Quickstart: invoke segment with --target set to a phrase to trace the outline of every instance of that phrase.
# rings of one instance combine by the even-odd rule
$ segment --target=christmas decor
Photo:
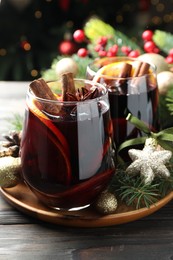
[[[4,135],[4,138],[7,140],[4,142],[2,142],[2,147],[5,147],[5,149],[1,151],[0,152],[0,157],[9,156],[18,157],[19,155],[20,144],[21,138],[21,132],[11,131],[8,135]]]
[[[170,71],[163,71],[159,73],[158,72],[157,77],[159,92],[160,96],[165,95],[167,95],[168,91],[173,88],[173,73]]]
[[[153,64],[156,66],[156,72],[159,73],[162,71],[167,71],[169,70],[169,66],[165,59],[162,55],[155,53],[145,53],[143,54],[139,56],[138,55],[138,59],[139,59],[146,62]]]
[[[143,179],[145,184],[150,184],[153,180],[156,175],[161,176],[166,178],[170,177],[170,173],[164,164],[168,163],[171,158],[172,154],[172,152],[167,150],[158,150],[157,147],[157,143],[155,139],[151,138],[147,139],[146,138],[145,145],[143,149],[144,150],[131,149],[128,151],[129,155],[133,162],[126,170],[127,173],[131,175],[135,175],[140,173],[140,174]]]
[[[151,30],[147,30],[143,32],[142,35],[142,39],[145,41],[151,41],[153,36],[153,32]]]
[[[135,50],[139,50],[140,54],[144,52],[144,41],[151,41],[157,46],[151,50],[155,52],[159,50],[165,57],[172,46],[172,24],[171,1],[166,1],[160,0],[159,5],[154,1],[143,0],[139,1],[135,0],[110,1],[109,3],[105,0],[101,0],[96,2],[85,0],[86,1],[78,0],[73,1],[67,0],[63,1],[41,0],[36,1],[30,0],[9,0],[7,1],[1,1],[0,12],[0,31],[2,36],[0,42],[0,66],[1,64],[0,77],[1,80],[33,80],[41,75],[43,70],[49,69],[53,61],[57,56],[68,55],[72,55],[75,46],[79,47],[75,51],[76,53],[79,48],[92,49],[92,58],[105,55],[110,56],[114,54],[109,51],[109,45],[118,44],[119,48],[117,55],[125,55],[121,50],[121,45],[128,48],[133,51],[130,56],[136,57],[139,53]],[[92,38],[98,39],[100,37],[108,37],[106,49],[93,52],[93,44]],[[101,22],[94,18],[90,19],[91,15],[97,17],[109,25],[103,28]],[[172,59],[170,55],[167,60],[169,64],[172,64]],[[74,45],[73,36],[77,44]],[[157,7],[162,5],[162,10]],[[98,50],[98,45],[95,41],[95,44]],[[77,31],[77,36],[73,33]],[[151,49],[147,47],[147,51]],[[9,16],[11,22],[9,23]]]
[[[62,58],[61,60],[57,62],[55,69],[57,76],[60,78],[61,75],[65,73],[69,72],[73,73],[74,76],[76,76],[78,69],[77,63],[71,58],[69,57],[65,57],[67,58]]]
[[[77,48],[76,50],[76,46],[72,41],[68,40],[65,40],[63,41],[59,44],[58,49],[61,55],[71,55],[76,52]]]
[[[142,42],[134,40],[130,37],[106,23],[96,17],[92,17],[85,24],[83,29],[77,29],[73,34],[73,38],[67,40],[64,38],[60,42],[56,42],[56,52],[58,47],[59,55],[50,55],[53,60],[50,69],[42,70],[42,75],[45,80],[53,80],[58,78],[65,72],[71,72],[77,77],[85,77],[87,65],[95,59],[102,57],[108,57],[123,56],[134,57],[155,64],[157,68],[157,74],[160,97],[164,95],[164,105],[167,109],[169,116],[161,110],[161,117],[169,126],[162,124],[161,131],[157,133],[151,131],[149,127],[129,113],[127,119],[145,134],[143,137],[128,140],[117,147],[117,156],[118,166],[114,176],[107,190],[101,193],[94,205],[97,211],[103,214],[108,214],[115,213],[119,204],[124,203],[128,206],[133,206],[137,209],[144,207],[149,207],[165,196],[173,190],[173,176],[172,157],[173,149],[172,145],[173,139],[173,130],[171,120],[173,112],[173,87],[171,81],[165,80],[168,86],[163,85],[163,75],[162,73],[172,75],[173,46],[172,45],[173,38],[172,34],[157,30],[146,30],[141,33]],[[0,169],[0,179],[6,180],[0,183],[3,187],[15,185],[20,171],[20,156],[19,158],[20,138],[16,140],[16,134],[5,137],[7,143],[2,145],[5,149],[0,152],[2,158]],[[26,53],[30,54],[33,45],[31,40],[23,36],[20,41],[20,50]],[[120,157],[120,153],[123,149],[127,150],[130,157],[131,161],[126,162]],[[67,1],[65,7],[61,6],[63,11],[67,12],[71,2]],[[136,149],[136,145],[144,145],[142,150]],[[9,161],[15,156],[18,162],[16,167],[15,161]],[[8,157],[8,162],[5,161]],[[170,120],[164,119],[169,118]]]
[[[21,166],[20,157],[15,158],[10,156],[6,157],[4,157],[0,158],[0,187],[5,187],[3,188],[12,187],[19,183],[20,179],[20,174]]]
[[[173,190],[173,176],[172,155],[173,149],[172,145],[173,137],[173,128],[165,129],[157,133],[151,132],[148,126],[131,114],[128,114],[127,119],[129,121],[146,134],[146,136],[128,140],[121,144],[117,152],[117,156],[119,164],[113,177],[107,189],[99,195],[93,206],[101,214],[116,214],[117,206],[124,203],[129,207],[133,207],[137,209],[145,207],[149,207],[154,204]],[[6,156],[1,158],[0,173],[0,181],[3,177],[3,182],[0,183],[0,186],[5,185],[5,187],[13,185],[20,181],[20,157],[16,158],[17,166],[14,161],[11,161],[11,156]],[[119,158],[119,154],[122,149],[129,149],[129,153],[132,159],[132,162],[124,162]],[[144,147],[141,151],[130,147],[138,145],[143,143]],[[11,137],[6,137],[11,143]],[[17,133],[21,136],[21,131]],[[7,162],[6,158],[10,158]],[[148,172],[150,176],[147,176]],[[9,175],[10,172],[12,176]]]
[[[78,69],[77,77],[85,77],[85,73],[87,65],[95,59],[103,57],[107,57],[126,56],[139,59],[153,64],[156,66],[157,70],[156,72],[159,73],[162,71],[170,71],[173,66],[172,62],[173,56],[171,50],[173,35],[168,33],[169,44],[169,48],[163,48],[163,43],[161,45],[159,39],[163,32],[165,38],[167,37],[167,33],[159,30],[154,31],[148,30],[144,31],[141,35],[142,41],[143,39],[143,44],[137,42],[133,40],[126,35],[100,19],[95,17],[93,17],[84,24],[83,30],[81,29],[74,31],[73,36],[74,40],[79,47],[78,51],[70,57],[75,60],[79,68],[82,67],[84,70],[82,74],[80,69]],[[55,63],[63,57],[57,55],[57,58],[53,60],[52,65],[50,69],[42,72],[42,77],[46,79],[52,77],[55,73]],[[162,38],[162,43],[165,41]],[[82,43],[84,46],[80,47]]]
[[[117,208],[118,204],[117,200],[114,194],[106,190],[102,192],[97,199],[95,203],[95,206],[98,212],[100,212],[102,214],[111,214],[115,212]]]
[[[21,137],[21,132],[13,131],[8,134],[9,135],[4,135],[4,137],[6,141],[2,142],[2,147],[5,149],[0,150],[0,187],[4,187],[5,188],[14,186],[19,183],[20,179],[20,177],[21,163],[19,154]]]
[[[76,30],[73,35],[74,40],[79,43],[84,42],[85,38],[85,34],[83,30]]]

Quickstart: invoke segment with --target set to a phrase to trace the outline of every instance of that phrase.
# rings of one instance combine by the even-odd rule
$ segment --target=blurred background
[[[119,1],[113,0],[1,0],[0,5],[0,80],[19,81],[23,81],[32,80],[39,77],[42,70],[48,69],[51,65],[53,59],[59,55],[64,54],[64,50],[69,54],[75,53],[77,47],[73,41],[72,34],[77,29],[81,29],[85,23],[91,16],[96,15],[115,28],[124,33],[131,38],[135,37],[140,40],[142,32],[147,29],[153,30],[158,29],[173,33],[173,0],[123,0]]]

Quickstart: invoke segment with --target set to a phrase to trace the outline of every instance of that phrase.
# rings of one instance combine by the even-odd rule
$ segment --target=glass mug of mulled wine
[[[63,81],[51,82],[47,83],[42,79],[34,81],[30,84],[26,99],[26,105],[25,121],[23,129],[23,135],[21,143],[21,152],[22,172],[24,181],[38,198],[46,205],[52,208],[70,210],[82,208],[86,207],[92,203],[103,189],[107,186],[115,171],[114,152],[114,147],[112,141],[113,132],[109,106],[108,95],[106,88],[100,84],[82,79],[73,79],[64,75]],[[62,94],[61,91],[61,85],[63,85]]]
[[[158,109],[158,89],[156,75],[156,70],[155,66],[145,62],[139,60],[126,57],[117,57],[109,58],[105,58],[99,59],[88,65],[86,74],[87,73],[86,77],[89,79],[102,84],[108,89],[108,93],[110,105],[110,109],[113,126],[114,134],[114,140],[117,146],[117,147],[126,140],[142,136],[143,134],[142,132],[129,122],[126,119],[128,111],[138,118],[143,121],[150,127],[151,131],[155,131],[159,130]]]

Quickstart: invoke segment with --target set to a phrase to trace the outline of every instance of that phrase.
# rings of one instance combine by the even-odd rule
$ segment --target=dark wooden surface
[[[173,260],[173,201],[154,214],[140,220],[126,224],[117,226],[97,228],[76,228],[57,226],[43,222],[25,215],[12,207],[0,196],[0,259],[27,260],[29,259],[44,260],[60,259],[65,260],[71,259],[90,260],[124,259],[135,260],[162,260],[166,259]],[[27,83],[8,83],[2,82],[0,86],[0,133],[8,130],[10,125],[7,119],[12,118],[12,114],[16,112],[24,113],[24,102]]]

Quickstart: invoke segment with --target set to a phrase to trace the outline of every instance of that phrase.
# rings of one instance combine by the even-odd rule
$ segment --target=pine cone
[[[9,156],[15,157],[19,157],[19,155],[20,145],[22,132],[11,131],[10,133],[9,131],[9,135],[3,135],[4,139],[6,139],[6,141],[2,142],[2,147],[7,148],[1,151],[0,152],[0,157]]]

